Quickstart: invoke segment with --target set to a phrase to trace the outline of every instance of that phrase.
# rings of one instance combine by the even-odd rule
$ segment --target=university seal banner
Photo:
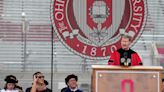
[[[144,26],[147,14],[146,4],[145,0],[53,0],[51,12],[51,18],[54,29],[57,34],[59,38],[62,42],[68,49],[85,58],[94,59],[107,59],[113,51],[117,50],[120,46],[121,34],[127,33],[133,37],[132,44],[133,45],[137,40],[140,36],[143,31]]]

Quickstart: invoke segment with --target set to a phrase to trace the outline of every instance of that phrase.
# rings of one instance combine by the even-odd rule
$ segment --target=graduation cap
[[[8,83],[18,83],[18,81],[14,75],[10,75],[6,76],[7,77],[3,80],[6,81]]]

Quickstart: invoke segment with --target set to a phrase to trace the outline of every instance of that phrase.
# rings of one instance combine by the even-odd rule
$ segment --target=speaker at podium
[[[94,92],[162,92],[162,73],[163,67],[159,66],[135,66],[125,67],[119,66],[101,65],[92,65],[92,86],[91,91]]]

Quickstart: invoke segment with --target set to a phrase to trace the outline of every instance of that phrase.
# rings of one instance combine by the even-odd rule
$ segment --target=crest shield
[[[121,35],[120,37],[121,32],[131,34],[133,38],[132,42],[133,41],[132,45],[137,39],[140,35],[142,33],[146,18],[146,4],[144,0],[53,0],[52,9],[52,16],[51,18],[53,26],[59,38],[67,48],[79,55],[86,58],[95,59],[104,59],[108,58],[111,53],[118,48],[120,48],[120,41]]]

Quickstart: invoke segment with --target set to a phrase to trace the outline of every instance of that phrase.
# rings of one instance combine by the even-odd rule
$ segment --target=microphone
[[[122,62],[124,66],[129,66],[131,61],[132,60],[128,58],[128,53],[126,52],[123,53],[123,58],[121,58],[121,64]]]
[[[129,53],[125,52],[124,51],[123,56],[126,60],[128,58],[128,54]]]

